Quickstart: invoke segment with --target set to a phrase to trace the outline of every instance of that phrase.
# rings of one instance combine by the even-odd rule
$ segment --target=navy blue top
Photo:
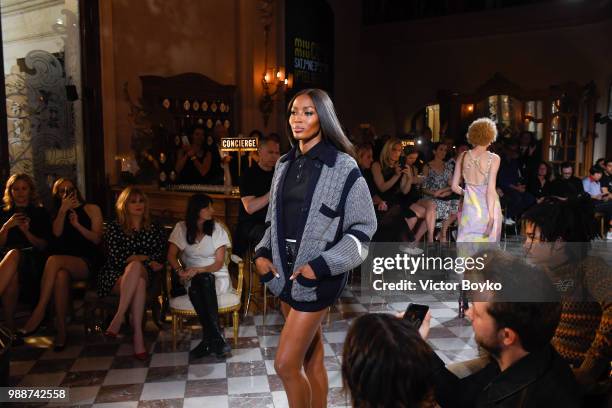
[[[294,158],[288,168],[283,189],[283,216],[285,239],[296,239],[299,231],[297,220],[306,217],[301,217],[304,213],[309,211],[310,201],[307,197],[309,184],[311,180],[316,184],[320,175],[323,163],[321,155],[326,148],[325,142],[321,141],[314,146],[306,153],[302,154],[298,146],[295,150]]]

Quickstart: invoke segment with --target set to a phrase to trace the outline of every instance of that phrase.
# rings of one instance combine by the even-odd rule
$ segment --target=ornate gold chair
[[[242,305],[241,298],[243,287],[244,264],[241,258],[231,253],[231,246],[226,248],[225,261],[226,267],[232,262],[236,263],[238,267],[238,277],[236,287],[233,292],[222,294],[217,296],[219,315],[232,313],[233,323],[234,344],[237,345],[238,339],[239,317],[239,311]],[[185,295],[169,298],[169,311],[172,318],[172,330],[173,348],[176,349],[176,341],[177,331],[183,329],[183,319],[197,316],[189,297],[186,293]],[[172,271],[168,270],[166,276],[166,281],[169,297],[172,292]],[[230,238],[230,246],[231,244],[231,235],[227,227],[224,223],[217,221],[225,230]]]

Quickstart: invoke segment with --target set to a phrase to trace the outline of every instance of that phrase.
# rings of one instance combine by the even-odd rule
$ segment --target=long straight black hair
[[[198,232],[198,228],[197,223],[199,219],[199,215],[201,210],[212,205],[212,200],[207,194],[194,194],[188,200],[185,223],[187,228],[187,244],[192,245],[195,243]],[[202,229],[202,232],[206,235],[212,236],[215,227],[213,218],[204,222]]]
[[[297,97],[303,95],[308,95],[313,101],[320,123],[321,133],[323,140],[328,141],[340,151],[356,157],[354,146],[347,137],[342,129],[339,119],[337,117],[333,103],[327,93],[320,89],[311,88],[299,91],[288,103],[287,114],[287,133],[292,146],[296,146],[296,141],[291,130],[289,123],[289,119],[294,102]]]

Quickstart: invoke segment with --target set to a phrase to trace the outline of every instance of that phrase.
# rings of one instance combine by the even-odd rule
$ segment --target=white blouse
[[[187,230],[186,225],[184,221],[180,221],[175,226],[168,240],[170,242],[176,245],[181,252],[180,257],[182,263],[185,268],[194,267],[205,267],[213,264],[215,260],[215,251],[222,246],[231,247],[231,242],[225,230],[220,224],[215,222],[215,226],[212,235],[213,236],[205,235],[199,242],[189,245],[186,238]],[[216,291],[217,295],[230,292],[233,290],[227,267],[224,263],[218,272],[214,272]]]

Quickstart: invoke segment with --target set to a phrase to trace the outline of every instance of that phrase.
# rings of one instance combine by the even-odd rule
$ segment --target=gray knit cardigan
[[[267,284],[270,291],[277,296],[283,293],[289,295],[293,302],[306,302],[323,303],[331,300],[318,298],[330,291],[320,290],[327,284],[337,283],[341,275],[360,265],[367,258],[368,245],[377,227],[375,211],[367,184],[360,171],[355,160],[349,155],[341,152],[331,145],[327,145],[322,156],[322,169],[316,184],[313,183],[307,196],[312,198],[305,223],[302,219],[303,231],[298,238],[297,254],[293,270],[309,262],[317,278],[313,281],[300,275],[293,282],[288,279],[294,271],[285,271],[286,259],[282,221],[282,191],[287,171],[295,155],[295,147],[277,162],[271,186],[269,205],[266,220],[267,229],[261,241],[256,247],[255,258],[262,256],[272,260],[280,275],[276,279],[271,272],[261,277],[261,281]]]

